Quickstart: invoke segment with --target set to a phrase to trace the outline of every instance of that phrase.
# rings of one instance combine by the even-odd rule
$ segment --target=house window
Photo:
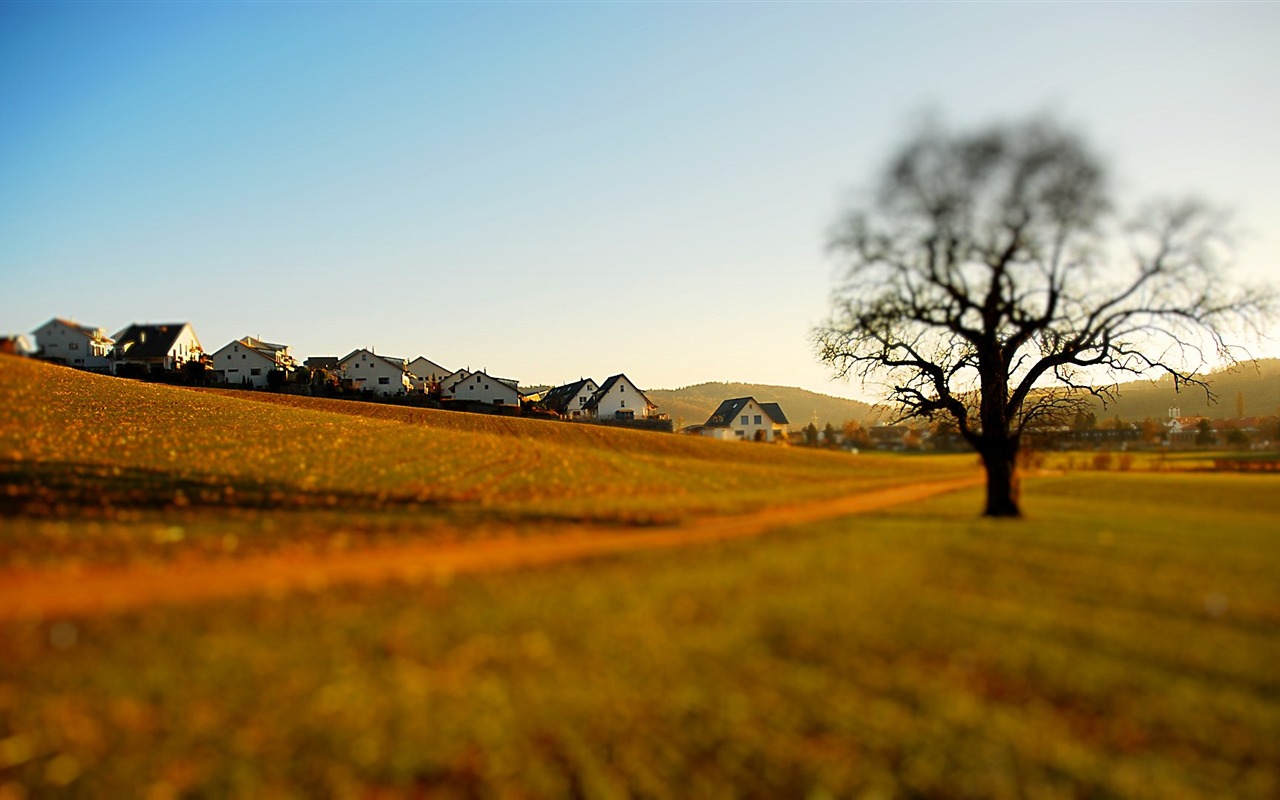
[[[249,373],[254,376],[261,376],[261,368],[252,368]]]
[[[762,419],[761,415],[755,415],[754,418],[754,424],[757,425],[761,425],[762,423]]]
[[[389,385],[390,381],[390,377],[379,377],[378,381],[380,385]]]
[[[737,438],[744,438],[744,431],[740,430],[736,430],[735,433]]]
[[[620,401],[620,406],[621,408],[625,408],[625,400],[621,400],[623,401]]]
[[[504,401],[501,399],[494,399],[493,402],[494,405],[504,405]]]
[[[247,354],[242,354],[242,359],[246,359],[247,358]]]
[[[742,415],[741,418],[741,425],[745,425],[749,424],[749,417],[746,415]]]

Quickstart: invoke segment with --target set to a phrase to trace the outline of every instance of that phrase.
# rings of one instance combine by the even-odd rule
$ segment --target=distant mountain
[[[679,426],[685,426],[704,423],[723,400],[753,395],[760,402],[778,402],[788,419],[791,428],[797,430],[815,421],[819,429],[829,423],[838,428],[844,421],[852,419],[861,422],[874,419],[878,416],[867,403],[816,393],[798,388],[755,384],[710,382],[673,390],[663,389],[646,389],[646,395]]]
[[[1118,416],[1124,421],[1140,421],[1148,417],[1159,419],[1168,416],[1171,408],[1178,408],[1182,416],[1204,415],[1213,419],[1280,415],[1280,359],[1262,359],[1243,363],[1235,367],[1208,374],[1207,378],[1217,399],[1216,405],[1208,403],[1203,390],[1193,387],[1184,387],[1179,391],[1175,391],[1172,379],[1167,377],[1157,381],[1141,381],[1121,384],[1119,398],[1104,410],[1098,402],[1095,412],[1100,421]]]

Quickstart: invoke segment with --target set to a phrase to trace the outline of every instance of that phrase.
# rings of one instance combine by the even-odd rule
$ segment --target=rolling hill
[[[1213,419],[1280,415],[1280,359],[1259,359],[1208,374],[1208,379],[1217,401],[1210,402],[1202,390],[1192,387],[1175,390],[1172,379],[1121,383],[1118,399],[1104,407],[1100,401],[1095,403],[1095,412],[1099,420],[1119,417],[1126,422],[1165,418],[1173,407],[1183,416],[1205,415]],[[816,393],[798,388],[758,384],[710,382],[673,390],[651,389],[645,393],[680,427],[703,423],[722,400],[751,395],[762,401],[779,403],[789,418],[791,430],[797,430],[814,421],[822,429],[828,422],[838,428],[846,419],[869,422],[888,416],[868,403]]]
[[[1175,390],[1172,379],[1166,378],[1156,381],[1139,381],[1121,384],[1119,398],[1104,409],[1100,402],[1095,405],[1098,419],[1109,419],[1117,416],[1126,421],[1139,421],[1147,418],[1160,419],[1169,415],[1171,408],[1179,409],[1182,416],[1204,415],[1214,419],[1275,415],[1280,413],[1280,359],[1261,359],[1212,373],[1207,376],[1217,400],[1210,403],[1203,390],[1186,386],[1180,391]]]

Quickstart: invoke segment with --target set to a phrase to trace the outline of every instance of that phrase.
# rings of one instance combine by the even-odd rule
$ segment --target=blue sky
[[[1109,161],[1122,200],[1194,192],[1232,208],[1244,232],[1238,266],[1255,281],[1280,276],[1280,160],[1275,153],[1280,111],[1280,4],[405,3],[106,3],[0,4],[0,329],[27,332],[56,314],[116,331],[131,322],[190,320],[209,350],[247,333],[290,343],[300,355],[342,355],[357,347],[552,383],[624,371],[643,387],[674,387],[713,379],[776,383],[859,397],[861,387],[830,383],[806,344],[808,330],[824,316],[835,266],[824,255],[824,234],[847,199],[868,180],[918,113],[934,108],[956,127],[1047,112],[1084,132]]]

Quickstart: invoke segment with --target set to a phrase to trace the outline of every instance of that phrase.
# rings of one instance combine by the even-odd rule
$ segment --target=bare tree
[[[813,332],[817,353],[841,378],[882,379],[900,419],[949,417],[981,457],[987,472],[986,516],[1019,516],[1017,460],[1022,433],[1035,426],[1069,419],[1094,397],[1110,400],[1121,377],[1171,375],[1177,388],[1195,386],[1212,395],[1199,373],[1215,356],[1231,360],[1242,353],[1230,344],[1231,336],[1260,326],[1276,309],[1274,293],[1232,286],[1226,279],[1225,218],[1200,202],[1152,205],[1128,224],[1121,224],[1108,196],[1102,165],[1078,137],[1049,122],[1033,122],[952,136],[930,127],[912,139],[892,158],[868,201],[841,218],[829,244],[846,269],[834,293],[832,318]]]

